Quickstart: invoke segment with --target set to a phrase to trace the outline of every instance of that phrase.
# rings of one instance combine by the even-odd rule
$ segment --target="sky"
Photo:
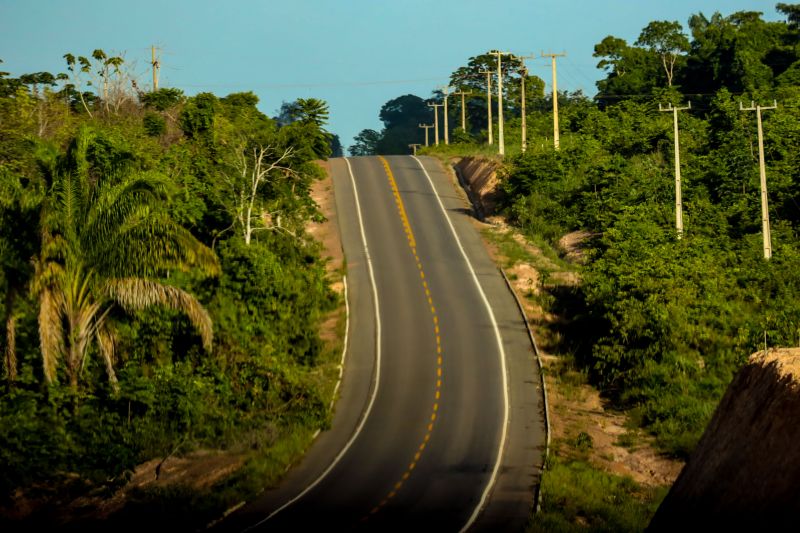
[[[568,54],[558,60],[558,90],[581,90],[589,96],[596,94],[595,81],[603,75],[592,56],[594,45],[610,34],[633,43],[643,27],[653,20],[677,20],[685,26],[691,14],[720,12],[724,15],[743,10],[763,12],[766,20],[782,20],[774,7],[778,0],[289,0],[135,0],[0,0],[0,68],[14,76],[35,71],[65,72],[64,53],[89,56],[94,49],[121,54],[140,76],[139,87],[151,87],[150,45],[158,46],[161,66],[160,86],[181,88],[188,96],[207,91],[223,96],[233,92],[252,91],[260,97],[260,111],[274,117],[284,101],[313,97],[327,101],[330,107],[329,131],[338,134],[344,147],[351,145],[353,137],[364,128],[380,130],[379,109],[388,100],[409,93],[426,98],[438,87],[447,83],[451,72],[467,63],[470,57],[495,49],[526,55],[554,52]],[[550,83],[550,60],[538,59],[528,61],[529,71]]]

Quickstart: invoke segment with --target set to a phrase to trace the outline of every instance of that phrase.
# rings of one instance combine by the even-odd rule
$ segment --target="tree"
[[[97,49],[93,51],[92,56],[99,64],[97,67],[97,74],[100,78],[102,83],[102,93],[101,97],[107,113],[109,112],[110,96],[111,70],[113,69],[114,73],[120,74],[120,67],[124,61],[122,57],[118,56],[109,57],[102,49]]]
[[[329,117],[329,108],[327,103],[323,100],[315,98],[300,98],[295,101],[283,103],[275,119],[281,128],[289,127],[298,130],[302,134],[297,136],[291,135],[293,137],[301,137],[305,140],[304,144],[308,144],[314,157],[324,159],[331,155],[332,147],[332,135],[324,129]],[[298,151],[302,151],[302,147],[296,146]]]
[[[795,51],[787,48],[786,43],[791,41],[790,29],[784,22],[764,22],[760,12],[740,11],[726,17],[717,12],[709,18],[701,14],[690,17],[689,24],[693,39],[685,68],[681,70],[680,83],[683,90],[690,93],[713,94],[723,87],[735,93],[754,92],[768,89],[774,84],[774,78],[789,68],[797,58]]]
[[[244,146],[236,147],[236,158],[234,164],[234,172],[225,174],[225,178],[234,207],[234,216],[246,245],[250,244],[254,231],[261,229],[276,229],[288,231],[281,227],[280,216],[276,216],[274,225],[265,225],[258,227],[253,224],[259,221],[272,221],[272,215],[260,206],[259,197],[259,190],[269,176],[277,170],[285,176],[293,175],[294,171],[287,165],[294,152],[294,147],[281,148],[270,145],[258,145],[249,148]]]
[[[5,97],[12,96],[23,85],[21,81],[17,78],[9,78],[9,72],[0,71],[0,97]],[[0,58],[0,63],[4,63],[3,62]]]
[[[634,46],[629,46],[625,40],[612,36],[608,36],[595,46],[593,56],[601,58],[596,67],[607,71],[607,78],[597,81],[597,86],[600,92],[597,99],[603,104],[650,93],[655,84],[658,68],[654,63],[653,54],[641,48]]]
[[[601,42],[595,45],[594,50],[593,57],[603,58],[597,63],[597,68],[605,70],[608,73],[621,77],[626,74],[626,68],[625,59],[630,48],[625,40],[609,35],[604,38]]]
[[[671,88],[676,64],[682,53],[689,51],[689,42],[680,23],[676,21],[655,21],[648,24],[642,31],[635,45],[648,47],[650,51],[659,55],[667,78],[667,84]]]
[[[431,123],[433,113],[427,101],[415,95],[407,94],[388,101],[381,108],[379,117],[385,126],[375,149],[377,153],[386,154],[408,154],[408,143],[418,141],[420,133],[419,123]]]
[[[331,134],[327,132],[324,128],[328,121],[329,115],[329,108],[326,102],[320,99],[314,98],[301,98],[296,101],[297,105],[298,122],[306,128],[309,138],[312,142],[312,148],[315,156],[319,158],[326,159],[330,154],[330,148]]]
[[[82,56],[75,57],[72,53],[68,53],[63,56],[67,64],[67,67],[70,73],[70,83],[67,87],[77,94],[84,109],[91,119],[93,117],[86,100],[86,94],[82,89],[84,81],[84,75],[91,73],[91,63],[86,57]]]
[[[173,88],[160,88],[158,90],[142,94],[140,97],[141,102],[147,107],[153,108],[159,111],[164,111],[176,105],[184,99],[184,94],[182,90]]]
[[[793,30],[797,30],[800,29],[800,4],[777,3],[776,9],[787,17],[789,28]]]
[[[375,130],[371,129],[363,129],[354,139],[355,143],[350,146],[348,150],[351,156],[364,156],[377,154],[377,147],[381,137],[381,134]]]
[[[330,136],[330,151],[331,157],[343,157],[343,148],[339,136],[335,134]]]
[[[168,185],[159,175],[122,168],[115,173],[90,180],[87,152],[94,137],[90,129],[82,129],[73,142],[66,156],[53,174],[50,190],[43,203],[41,219],[41,248],[34,262],[35,272],[31,290],[39,305],[39,332],[45,379],[50,383],[56,381],[58,365],[63,363],[71,389],[77,390],[80,376],[93,345],[97,347],[112,386],[117,387],[113,365],[116,334],[110,318],[112,307],[117,306],[129,312],[155,305],[162,305],[184,312],[200,334],[204,348],[210,352],[212,344],[212,326],[210,316],[193,295],[157,279],[172,270],[200,269],[208,275],[218,275],[219,266],[215,255],[183,228],[173,222],[164,206]]]

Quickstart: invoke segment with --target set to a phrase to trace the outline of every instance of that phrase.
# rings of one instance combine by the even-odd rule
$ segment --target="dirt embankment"
[[[502,196],[502,192],[499,187],[499,181],[497,177],[497,170],[502,166],[500,162],[480,157],[464,157],[454,162],[453,166],[467,192],[481,219],[494,215],[497,209],[498,204]]]
[[[651,531],[673,531],[680,528],[703,529],[708,526],[718,530],[756,530],[761,531],[796,530],[800,512],[800,387],[800,348],[771,350],[752,355],[747,365],[741,369],[727,390],[697,447],[650,524]]]

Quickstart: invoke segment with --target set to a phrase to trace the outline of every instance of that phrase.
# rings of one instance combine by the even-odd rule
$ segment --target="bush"
[[[155,113],[147,113],[143,118],[143,126],[146,133],[150,136],[156,137],[162,135],[166,130],[166,121],[162,116]]]

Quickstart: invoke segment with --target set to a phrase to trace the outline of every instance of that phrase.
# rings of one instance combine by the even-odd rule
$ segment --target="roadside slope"
[[[797,451],[800,431],[800,348],[772,350],[753,354],[731,383],[692,455],[653,519],[649,531],[672,531],[685,527],[739,530],[787,530],[796,528],[800,502],[798,483],[800,476],[800,455]]]

